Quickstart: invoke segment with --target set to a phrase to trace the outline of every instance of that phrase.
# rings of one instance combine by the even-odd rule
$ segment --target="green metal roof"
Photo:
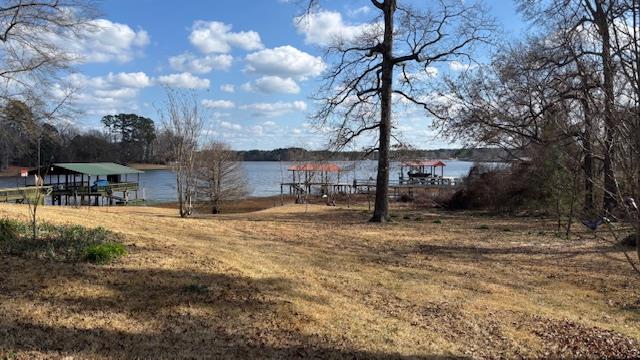
[[[103,176],[107,175],[136,174],[144,172],[126,166],[114,163],[57,163],[53,164],[54,167],[58,167],[76,173],[95,176],[101,175]]]

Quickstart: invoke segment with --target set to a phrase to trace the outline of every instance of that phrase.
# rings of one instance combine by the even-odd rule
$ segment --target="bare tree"
[[[569,38],[580,39],[580,47],[576,55],[580,58],[593,58],[598,60],[599,67],[590,71],[596,70],[601,96],[603,131],[603,135],[600,139],[603,147],[604,191],[603,208],[609,212],[617,205],[618,189],[616,178],[615,133],[619,122],[616,109],[616,54],[614,50],[614,25],[621,21],[625,22],[625,6],[624,1],[614,0],[565,0],[559,1],[531,0],[520,0],[520,9],[528,18],[547,27],[551,31],[561,34]]]
[[[94,28],[92,21],[98,13],[93,0],[4,0],[0,5],[0,63],[0,100],[20,99],[26,102],[30,97],[39,101],[54,99],[56,103],[67,95],[54,94],[54,88],[59,91],[60,87],[55,88],[55,84],[60,85],[60,73],[71,69],[72,64],[81,59],[66,45]]]
[[[369,152],[378,151],[378,166],[375,207],[372,222],[383,222],[389,220],[388,187],[392,138],[397,140],[398,134],[394,132],[393,105],[394,96],[401,102],[417,105],[425,110],[427,114],[435,115],[430,106],[435,97],[427,79],[432,75],[436,64],[459,60],[470,63],[472,46],[488,41],[494,27],[493,20],[485,16],[482,4],[453,0],[443,0],[426,4],[421,10],[395,0],[371,0],[372,5],[380,14],[363,33],[353,39],[336,38],[327,48],[325,57],[332,65],[325,78],[325,83],[317,96],[320,106],[314,117],[319,126],[336,130],[331,142],[332,147],[339,149],[356,140],[376,132],[374,145],[369,148]],[[311,16],[319,0],[310,0],[307,16]],[[304,17],[298,20],[304,22]]]
[[[198,192],[199,198],[203,198],[211,207],[212,214],[219,214],[221,210],[220,208],[222,201],[234,200],[242,198],[247,195],[247,185],[246,178],[242,165],[236,152],[227,144],[219,142],[212,142],[205,146],[198,154],[198,159],[196,169],[198,184]]]
[[[621,105],[626,109],[620,119],[620,124],[615,128],[619,141],[618,151],[621,153],[620,160],[623,177],[623,182],[626,186],[627,198],[622,201],[628,212],[627,216],[635,223],[636,232],[635,236],[637,257],[640,261],[640,212],[638,208],[638,201],[640,201],[640,27],[640,0],[623,0],[623,21],[615,22],[612,33],[615,40],[614,52],[617,56],[622,88]]]
[[[558,2],[538,1],[522,1],[529,16],[543,25],[536,37],[528,38],[524,44],[517,44],[495,56],[491,65],[450,83],[450,101],[444,113],[442,125],[455,136],[481,144],[497,145],[513,151],[533,148],[560,149],[563,162],[554,158],[548,159],[557,167],[562,167],[569,176],[553,185],[557,193],[571,193],[567,234],[569,234],[580,164],[584,174],[584,193],[583,219],[604,221],[610,227],[617,222],[625,224],[630,220],[635,223],[636,232],[640,232],[640,223],[636,200],[639,196],[640,112],[640,54],[638,46],[639,1],[635,0],[608,1],[600,0],[567,0]],[[603,198],[600,214],[593,206],[595,192]],[[573,189],[562,189],[562,182],[573,183]]]
[[[170,141],[170,147],[174,161],[172,168],[176,175],[176,187],[179,206],[179,213],[182,218],[192,215],[196,191],[196,166],[198,143],[203,125],[203,121],[197,99],[193,93],[186,93],[167,88],[165,108],[159,112],[166,132],[171,135],[166,138]]]

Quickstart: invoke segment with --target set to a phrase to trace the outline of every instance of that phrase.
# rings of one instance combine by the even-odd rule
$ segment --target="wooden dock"
[[[351,183],[308,182],[286,182],[280,184],[281,194],[285,194],[285,188],[288,188],[288,193],[292,195],[310,194],[315,192],[321,195],[342,194],[368,194],[376,191],[376,180],[368,179],[357,179]],[[464,181],[460,178],[446,177],[435,177],[419,181],[415,180],[393,181],[389,181],[389,187],[390,193],[398,196],[404,193],[411,193],[422,190],[441,189],[453,189],[459,186]]]
[[[80,186],[53,186],[51,196],[53,205],[70,205],[70,204],[102,205],[106,204],[111,205],[122,205],[134,202],[139,200],[137,195],[139,188],[139,184],[134,182],[126,182],[124,183],[115,183],[102,186],[88,186],[84,185]],[[129,194],[135,194],[131,199]],[[115,195],[117,193],[122,195]]]
[[[28,200],[32,201],[38,198],[38,191],[42,192],[41,193],[41,198],[43,202],[46,195],[52,190],[52,186],[43,186],[38,188],[34,186],[30,186],[26,187],[4,188],[0,189],[0,202],[9,202],[22,203]]]

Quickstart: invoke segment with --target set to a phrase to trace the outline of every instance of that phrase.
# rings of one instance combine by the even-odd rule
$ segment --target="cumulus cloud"
[[[144,72],[120,73],[109,73],[104,76],[91,77],[81,74],[72,74],[67,77],[65,82],[72,87],[78,89],[70,101],[75,105],[84,108],[89,115],[97,115],[101,116],[109,113],[130,112],[139,110],[138,97],[140,90],[152,85],[152,81]]]
[[[252,82],[249,82],[242,85],[242,89],[249,92],[253,92],[258,91],[266,94],[281,93],[296,94],[300,92],[300,88],[296,82],[291,78],[282,78],[278,76],[264,76]]]
[[[223,84],[220,86],[220,90],[224,92],[230,93],[234,93],[235,91],[235,86],[232,84]]]
[[[118,73],[109,72],[106,76],[88,77],[85,75],[78,73],[71,74],[67,77],[67,81],[73,86],[77,88],[86,88],[105,89],[117,87],[132,88],[140,89],[152,85],[152,80],[143,72],[138,72],[126,73],[122,72]]]
[[[160,84],[172,87],[191,89],[198,89],[209,88],[210,82],[208,79],[200,78],[191,74],[192,73],[185,72],[181,73],[159,76],[156,81]]]
[[[242,130],[242,126],[238,124],[229,122],[227,121],[221,121],[219,124],[220,127],[230,130]]]
[[[126,24],[122,24],[103,19],[97,19],[90,22],[77,33],[67,36],[60,36],[56,34],[49,35],[51,41],[72,54],[81,62],[105,62],[116,61],[121,63],[128,62],[141,54],[144,47],[149,44],[150,40],[148,33],[142,29],[135,30]]]
[[[189,53],[183,53],[169,58],[169,63],[172,68],[177,71],[201,74],[205,74],[215,70],[227,70],[231,67],[234,57],[228,54],[212,55],[207,55],[202,57],[198,57]]]
[[[202,101],[202,105],[207,108],[216,109],[231,109],[235,107],[235,103],[231,101],[227,100],[216,100],[206,99]]]
[[[240,109],[246,110],[250,110],[254,116],[269,117],[273,117],[282,115],[287,113],[296,112],[302,112],[307,110],[307,104],[303,101],[295,101],[291,102],[286,102],[264,103],[255,103],[241,106]]]
[[[314,56],[299,50],[291,46],[288,45],[279,47],[257,51],[246,56],[246,71],[267,75],[271,75],[283,77],[289,77],[301,80],[320,75],[324,70],[326,66],[320,57]]]
[[[117,74],[109,73],[106,78],[107,82],[117,84],[121,86],[133,88],[142,88],[150,86],[152,83],[151,79],[143,72],[127,73],[122,72]]]
[[[192,31],[189,37],[190,43],[204,53],[227,53],[231,51],[232,47],[236,47],[244,50],[251,51],[262,49],[264,47],[261,41],[260,35],[254,31],[250,31],[232,32],[232,26],[219,21],[195,21],[192,27]]]
[[[347,24],[343,19],[341,13],[327,10],[323,10],[300,17],[294,18],[294,25],[297,31],[305,36],[305,42],[322,46],[326,46],[339,39],[346,41],[350,41],[365,33],[380,32],[380,27],[376,24]]]

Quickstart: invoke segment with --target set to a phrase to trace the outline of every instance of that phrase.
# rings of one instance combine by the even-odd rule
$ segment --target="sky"
[[[315,130],[309,117],[315,107],[310,98],[317,90],[327,66],[322,57],[324,46],[332,34],[351,34],[361,30],[363,24],[371,20],[376,11],[368,0],[339,1],[324,0],[315,21],[301,23],[293,20],[303,9],[292,0],[184,0],[180,2],[164,0],[105,0],[100,6],[99,29],[72,46],[82,57],[82,61],[67,79],[78,90],[74,103],[82,112],[74,122],[79,129],[99,129],[102,115],[133,112],[159,122],[159,109],[163,107],[165,86],[191,91],[196,95],[205,115],[204,140],[217,140],[227,142],[236,150],[263,149],[297,146],[313,149],[322,148],[327,142],[327,136]],[[413,115],[397,120],[401,129],[408,135],[404,138],[416,148],[429,149],[460,146],[438,136],[430,128],[430,119],[423,115]],[[496,0],[485,3],[501,29],[501,37],[509,38],[526,31],[526,25],[517,13],[512,0]],[[449,64],[451,71],[465,64]]]

